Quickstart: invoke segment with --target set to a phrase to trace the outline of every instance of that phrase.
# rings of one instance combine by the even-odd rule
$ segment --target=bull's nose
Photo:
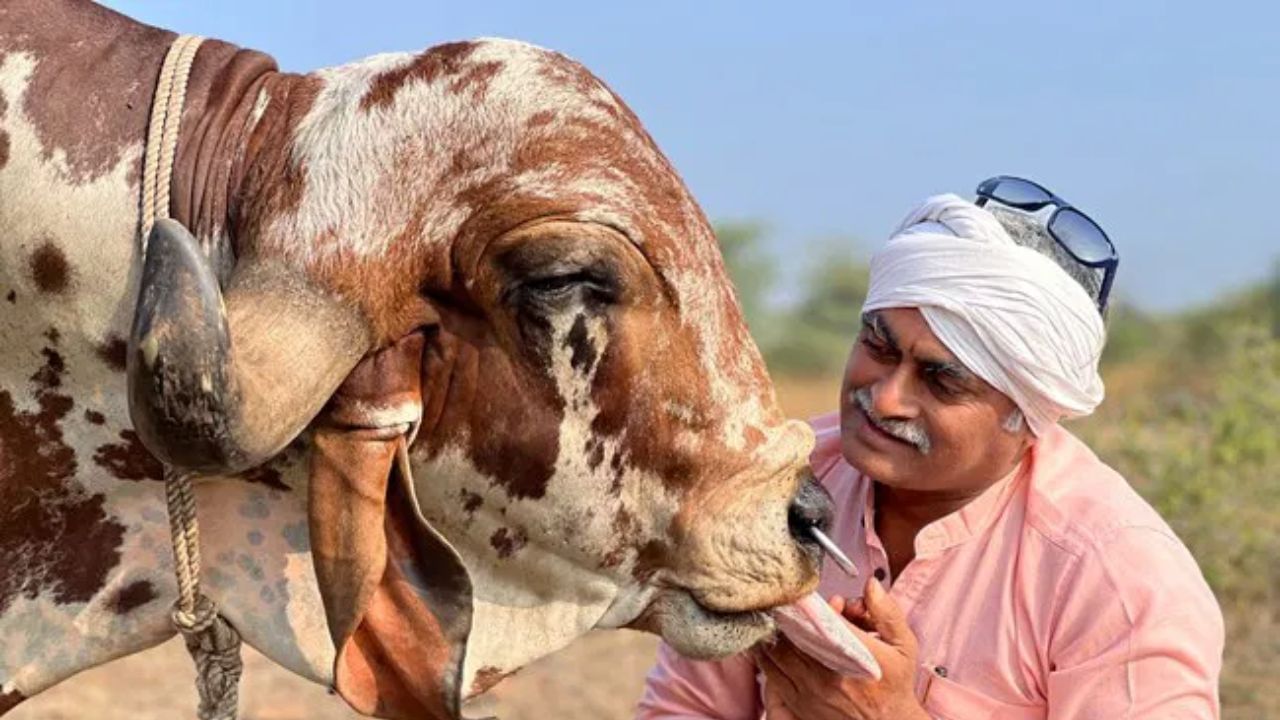
[[[829,494],[812,476],[808,476],[802,483],[796,495],[791,502],[788,509],[789,530],[795,540],[807,548],[812,547],[816,549],[816,542],[809,530],[815,526],[824,531],[828,532],[833,513],[833,505]]]

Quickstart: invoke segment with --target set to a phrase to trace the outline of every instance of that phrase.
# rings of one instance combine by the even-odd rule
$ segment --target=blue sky
[[[849,252],[867,256],[915,202],[938,191],[969,193],[985,176],[1010,172],[1037,179],[1096,218],[1121,248],[1118,293],[1156,310],[1186,307],[1265,276],[1280,253],[1280,120],[1280,3],[1024,2],[942,3],[553,2],[219,0],[215,2],[110,0],[106,4],[149,23],[224,39],[271,53],[285,70],[307,70],[385,51],[420,49],[443,41],[479,36],[515,37],[559,50],[585,62],[634,108],[714,220],[764,220],[785,276],[794,279],[827,239],[843,238]]]

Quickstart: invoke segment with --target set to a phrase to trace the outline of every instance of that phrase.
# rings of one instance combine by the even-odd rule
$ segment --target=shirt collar
[[[987,488],[982,493],[959,509],[930,523],[920,530],[915,539],[915,557],[932,555],[961,544],[982,533],[994,523],[1017,487],[1022,484],[1030,469],[1029,452],[1028,458],[1024,458],[1015,469]],[[874,536],[874,482],[869,477],[863,485],[863,524],[868,537]]]

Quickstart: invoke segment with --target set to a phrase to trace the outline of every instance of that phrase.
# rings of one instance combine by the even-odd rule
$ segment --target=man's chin
[[[645,613],[640,628],[659,634],[674,650],[687,657],[706,660],[719,659],[743,652],[774,633],[775,626],[768,613],[763,611],[720,613],[700,605],[688,591],[671,589],[660,594]]]

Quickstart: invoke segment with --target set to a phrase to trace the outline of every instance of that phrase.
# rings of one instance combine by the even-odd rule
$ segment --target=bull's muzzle
[[[826,489],[815,480],[811,474],[806,473],[806,477],[801,483],[788,508],[788,525],[791,535],[816,565],[821,559],[822,549],[813,535],[812,529],[817,529],[828,534],[834,510],[832,500]]]

